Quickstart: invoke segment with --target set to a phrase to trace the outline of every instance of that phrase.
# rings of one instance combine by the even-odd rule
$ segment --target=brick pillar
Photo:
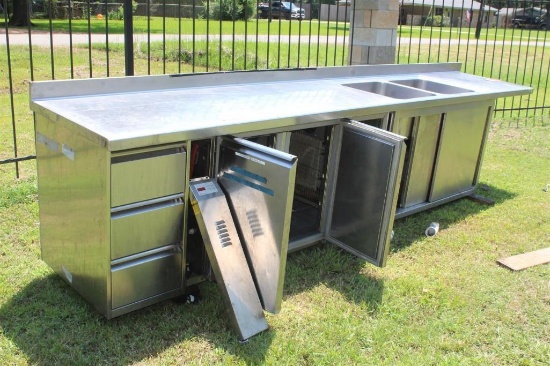
[[[371,64],[391,64],[395,63],[396,51],[398,18],[399,12],[399,0],[353,0],[351,16],[350,48],[348,54],[348,61],[350,65]]]

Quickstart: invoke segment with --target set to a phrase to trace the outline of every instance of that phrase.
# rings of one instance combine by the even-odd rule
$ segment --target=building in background
[[[495,27],[497,23],[497,19],[496,14],[499,10],[486,5],[482,8],[480,3],[476,1],[466,0],[461,1],[451,0],[432,0],[428,1],[418,0],[400,0],[400,15],[399,20],[401,25],[411,25],[420,26],[424,25],[431,26],[462,27],[475,26],[482,10],[482,27]]]

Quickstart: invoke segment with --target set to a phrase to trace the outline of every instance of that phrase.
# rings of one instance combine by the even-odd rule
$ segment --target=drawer
[[[171,200],[127,210],[113,213],[111,217],[111,259],[116,259],[148,250],[171,244],[180,243],[182,236],[183,208],[183,202],[181,198]]]
[[[115,207],[127,204],[180,193],[183,192],[185,184],[186,153],[180,148],[172,148],[167,149],[120,156],[112,158],[111,163],[111,207]]]
[[[119,264],[112,266],[111,272],[112,290],[112,309],[114,309],[164,293],[182,287],[182,253],[178,251],[168,250],[168,251],[157,253],[132,261]]]

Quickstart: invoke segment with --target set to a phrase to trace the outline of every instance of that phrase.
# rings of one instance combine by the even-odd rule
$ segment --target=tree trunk
[[[13,13],[12,13],[8,24],[11,26],[29,26],[30,22],[29,5],[29,0],[13,0]]]

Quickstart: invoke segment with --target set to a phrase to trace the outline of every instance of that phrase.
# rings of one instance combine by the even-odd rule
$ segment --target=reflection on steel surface
[[[296,170],[296,157],[246,140],[229,138],[224,138],[221,145],[219,160],[219,182],[226,193],[240,231],[245,249],[264,309],[277,314],[280,310],[284,280],[294,185]]]
[[[244,340],[268,328],[254,282],[248,266],[226,198],[215,180],[201,180],[190,183],[191,202],[218,285],[230,317],[231,322],[240,339]]]

